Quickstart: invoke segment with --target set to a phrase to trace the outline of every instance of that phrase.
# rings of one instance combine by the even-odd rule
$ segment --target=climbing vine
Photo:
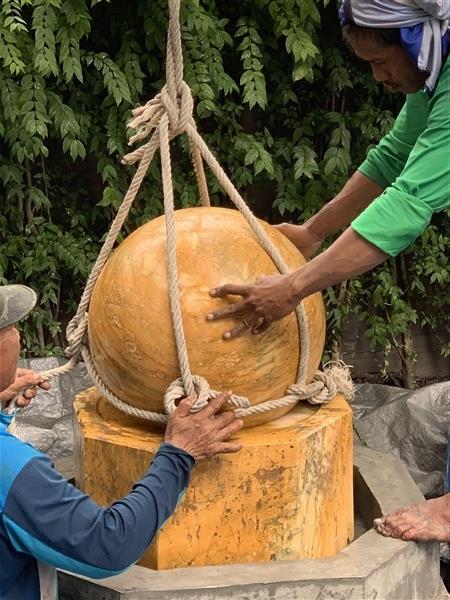
[[[163,85],[168,0],[139,0],[131,3],[112,0],[2,0],[0,11],[0,237],[0,281],[28,283],[39,292],[39,306],[23,329],[24,346],[29,354],[60,354],[64,345],[62,331],[73,311],[104,234],[130,180],[132,170],[119,164],[128,147],[124,126],[132,106],[154,95]],[[358,63],[341,43],[335,0],[191,0],[183,3],[182,30],[185,58],[185,77],[195,96],[198,126],[257,215],[272,222],[305,220],[333,196],[373,145],[388,131],[402,101],[376,87],[365,65]],[[448,215],[436,215],[430,228],[403,256],[380,267],[376,272],[332,289],[326,294],[329,318],[330,351],[339,356],[341,334],[348,318],[355,311],[362,318],[373,347],[384,350],[386,358],[394,347],[410,372],[415,360],[410,328],[416,323],[444,333],[450,322],[448,291],[450,272],[446,250],[450,240]],[[159,170],[155,161],[123,234],[162,212]],[[180,206],[191,206],[198,202],[196,186],[188,156],[184,152],[185,140],[175,141],[175,190]],[[214,203],[227,204],[217,184],[208,173]],[[442,354],[450,356],[450,347],[442,338]],[[406,380],[410,386],[415,376],[412,369]],[[389,371],[388,358],[383,369]]]

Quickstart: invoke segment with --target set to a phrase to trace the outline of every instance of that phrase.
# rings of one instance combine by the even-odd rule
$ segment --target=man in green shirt
[[[449,0],[343,0],[340,15],[345,40],[357,56],[369,63],[375,79],[392,91],[406,94],[406,102],[391,131],[369,154],[366,160],[349,180],[339,194],[303,225],[284,224],[278,227],[299,249],[306,258],[312,256],[320,247],[326,237],[345,228],[341,236],[327,249],[296,271],[285,275],[264,276],[252,285],[227,284],[210,291],[215,298],[238,294],[243,299],[207,315],[210,321],[232,316],[238,320],[237,326],[224,334],[226,340],[249,331],[257,335],[294,310],[300,301],[317,291],[370,270],[408,247],[428,226],[433,214],[450,206],[450,81],[449,34],[450,4]],[[450,541],[450,493],[440,498],[402,509],[375,522],[376,529],[384,535],[419,541]]]

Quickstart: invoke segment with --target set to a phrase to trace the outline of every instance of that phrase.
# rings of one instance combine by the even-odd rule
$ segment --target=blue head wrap
[[[396,28],[400,29],[401,42],[404,49],[416,63],[419,69],[429,74],[425,84],[425,89],[430,95],[434,91],[444,60],[448,53],[450,45],[450,31],[449,27],[450,13],[450,3],[446,0],[342,0],[339,13],[341,25],[353,23],[362,27],[377,28]]]

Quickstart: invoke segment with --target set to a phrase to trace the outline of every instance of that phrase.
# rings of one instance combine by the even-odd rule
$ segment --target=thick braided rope
[[[209,166],[221,185],[253,230],[262,246],[282,274],[288,271],[283,259],[197,131],[193,118],[184,119],[174,114],[173,103],[167,100],[164,89],[160,98],[166,110],[158,111],[157,104],[152,101],[149,105],[155,113],[161,114],[159,123],[161,142],[161,155],[168,252],[168,270],[170,298],[174,331],[184,390],[170,388],[166,394],[166,411],[169,396],[174,400],[192,391],[192,375],[190,371],[185,338],[182,323],[176,262],[176,250],[173,194],[170,158],[169,138],[186,131],[195,157],[197,150]],[[296,385],[291,387],[287,396],[239,410],[241,417],[268,411],[295,403],[301,398],[307,398],[316,403],[328,401],[339,391],[343,391],[348,397],[352,392],[345,383],[349,381],[348,370],[333,365],[323,373],[318,373],[311,384],[306,384],[310,343],[307,319],[303,306],[300,305],[297,310],[301,341],[301,357],[299,364]],[[179,19],[179,0],[171,3],[171,9],[167,50],[168,55],[166,73],[168,94],[177,92],[177,97],[181,99],[180,114],[188,103],[186,99],[189,90],[184,82],[173,80],[183,71]],[[132,124],[141,131],[129,142],[133,143],[148,136],[145,119],[142,112]],[[125,157],[125,162],[132,163],[139,159],[139,150]],[[333,384],[334,378],[338,381],[346,381],[339,388]]]
[[[182,93],[182,87],[185,83],[183,79],[184,73],[184,65],[182,49],[180,21],[179,15],[180,11],[180,0],[169,1],[169,29],[167,43],[166,74],[167,87],[169,95],[174,99]],[[198,148],[191,144],[192,158],[199,189],[201,202],[202,206],[210,206],[210,201],[202,159]],[[189,116],[192,119],[192,110]],[[183,131],[185,127],[180,127]],[[179,124],[184,126],[184,123]]]
[[[163,189],[167,244],[167,252],[169,295],[173,329],[175,334],[178,359],[183,383],[186,394],[189,395],[195,392],[190,369],[182,318],[176,257],[176,238],[175,217],[169,137],[169,122],[166,114],[161,118],[160,129],[160,147]]]
[[[164,423],[169,413],[173,412],[177,400],[188,393],[196,392],[197,400],[193,410],[199,410],[210,399],[218,395],[216,391],[210,389],[206,379],[191,375],[182,320],[177,273],[174,207],[170,151],[170,140],[182,133],[187,133],[202,203],[205,207],[210,204],[203,164],[205,160],[223,188],[241,213],[280,272],[285,274],[288,269],[279,253],[197,131],[193,116],[193,99],[189,88],[183,79],[183,63],[179,17],[180,0],[169,0],[170,17],[167,50],[166,76],[167,84],[156,97],[144,106],[134,110],[130,127],[137,129],[137,133],[130,139],[130,144],[147,139],[151,135],[150,141],[125,157],[122,161],[129,164],[139,162],[138,168],[88,279],[78,310],[67,329],[68,347],[65,353],[71,358],[67,364],[43,373],[47,378],[69,372],[83,358],[90,376],[105,397],[117,408],[130,415],[149,420]],[[117,398],[106,386],[96,371],[86,340],[88,318],[87,311],[95,284],[104,266],[141,185],[155,152],[160,147],[168,249],[168,272],[171,309],[181,375],[180,379],[172,383],[165,395],[165,414],[139,409]],[[339,392],[350,398],[353,392],[348,368],[341,365],[332,365],[317,373],[310,384],[306,383],[310,343],[307,317],[302,305],[296,309],[301,343],[301,357],[298,368],[297,383],[290,387],[286,396],[251,407],[248,399],[234,395],[229,403],[236,408],[239,416],[249,416],[294,404],[303,398],[312,403],[321,403],[329,401]]]
[[[68,325],[66,334],[69,344],[65,352],[69,359],[67,363],[59,367],[45,371],[41,373],[43,379],[49,380],[61,375],[66,374],[73,370],[81,359],[81,349],[87,332],[88,322],[88,315],[87,311],[95,284],[109,256],[123,224],[127,217],[159,144],[159,133],[158,128],[153,134],[149,142],[140,148],[141,158],[139,166],[133,178],[129,188],[119,209],[109,231],[89,276],[76,313]]]

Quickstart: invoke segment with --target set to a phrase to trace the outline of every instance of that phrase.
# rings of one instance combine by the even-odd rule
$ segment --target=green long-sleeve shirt
[[[392,129],[368,155],[359,170],[386,190],[376,199],[352,223],[352,228],[363,237],[389,255],[394,256],[410,245],[428,226],[434,212],[442,211],[450,205],[450,57],[443,67],[437,87],[432,97],[422,91],[409,95]]]

